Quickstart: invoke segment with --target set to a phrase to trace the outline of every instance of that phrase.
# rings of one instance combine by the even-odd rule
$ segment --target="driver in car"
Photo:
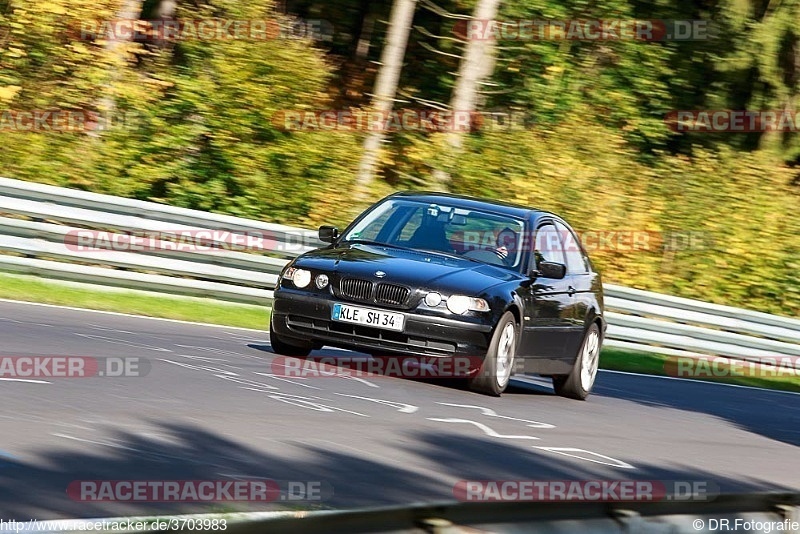
[[[509,253],[516,253],[518,244],[518,235],[513,229],[506,227],[497,235],[495,252],[505,261],[509,262]]]

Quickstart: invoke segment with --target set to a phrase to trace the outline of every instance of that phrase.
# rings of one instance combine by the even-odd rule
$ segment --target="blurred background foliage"
[[[526,116],[525,125],[485,127],[469,135],[463,153],[453,156],[442,134],[403,132],[388,136],[372,195],[376,199],[397,189],[427,189],[433,169],[448,171],[451,191],[519,202],[563,214],[579,230],[695,233],[703,237],[694,247],[643,251],[597,250],[591,254],[608,282],[787,315],[800,315],[800,136],[794,133],[674,133],[664,122],[670,110],[714,109],[797,110],[800,77],[800,0],[603,0],[507,0],[501,3],[500,19],[699,19],[708,21],[713,39],[690,41],[499,41],[496,68],[480,102],[482,110],[500,110]],[[0,175],[287,224],[346,223],[357,210],[352,193],[363,137],[350,131],[286,132],[274,122],[279,111],[363,108],[368,106],[392,1],[335,0],[0,0],[0,110],[67,109],[113,110],[120,119],[108,130],[80,134],[1,131]],[[227,40],[124,42],[79,39],[74,31],[84,22],[121,18],[128,10],[150,20],[168,11],[178,19],[259,19],[295,17],[328,21],[334,30],[327,39]],[[419,1],[396,106],[418,109],[449,101],[463,43],[453,38],[457,17],[471,14],[476,0]]]

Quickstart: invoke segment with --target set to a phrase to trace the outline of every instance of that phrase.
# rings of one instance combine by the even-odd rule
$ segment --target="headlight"
[[[292,281],[296,287],[301,288],[308,286],[311,281],[311,272],[304,269],[293,268],[289,268],[284,274],[282,278],[287,279]]]
[[[489,305],[484,299],[465,296],[463,295],[452,295],[447,298],[446,305],[447,307],[452,313],[460,315],[465,313],[468,311],[475,311],[482,312],[489,311]]]
[[[426,295],[424,300],[426,305],[430,307],[435,307],[439,305],[443,300],[441,295],[437,292],[431,292]]]
[[[311,281],[311,272],[307,270],[303,269],[297,269],[294,273],[292,280],[295,286],[299,288],[303,288],[309,285]]]

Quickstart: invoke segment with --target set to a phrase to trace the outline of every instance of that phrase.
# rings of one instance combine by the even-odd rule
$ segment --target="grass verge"
[[[763,388],[800,392],[800,371],[795,370],[791,375],[787,370],[772,372],[759,366],[742,365],[740,362],[729,365],[723,361],[699,362],[693,364],[686,359],[686,366],[684,372],[676,372],[679,358],[662,355],[629,351],[612,348],[604,348],[601,353],[600,368],[621,371],[663,376],[677,376],[699,380],[718,382]]]
[[[132,290],[103,290],[24,275],[0,273],[0,298],[133,314],[154,317],[266,330],[268,324],[270,309],[260,306],[225,302],[217,300],[164,295]],[[670,372],[670,361],[675,362],[675,358],[662,355],[629,351],[611,348],[604,348],[600,360],[600,367],[605,369],[664,376],[675,376],[675,372]],[[800,375],[788,376],[742,376],[737,369],[715,364],[713,371],[705,374],[716,376],[699,376],[695,379],[713,381],[765,388],[800,392]],[[697,368],[701,375],[703,369]]]
[[[270,310],[263,306],[224,302],[212,299],[163,295],[134,290],[107,290],[39,278],[30,276],[0,273],[0,298],[31,302],[60,305],[104,311],[109,311],[154,317],[267,330]]]

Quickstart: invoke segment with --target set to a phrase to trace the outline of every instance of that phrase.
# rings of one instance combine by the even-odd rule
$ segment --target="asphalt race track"
[[[547,383],[523,377],[500,399],[468,392],[458,383],[388,378],[354,379],[345,375],[294,379],[277,376],[265,332],[213,327],[0,301],[0,356],[55,355],[146,359],[150,371],[144,377],[40,378],[30,381],[0,379],[0,518],[17,520],[239,510],[346,508],[452,499],[457,481],[521,479],[556,480],[620,479],[708,481],[725,491],[800,488],[800,395],[795,394],[601,371],[593,394],[586,403],[556,397]],[[228,480],[232,479],[320,482],[326,493],[322,502],[214,503],[82,502],[67,495],[67,487],[75,480]],[[353,356],[345,351],[326,349],[316,354]]]

